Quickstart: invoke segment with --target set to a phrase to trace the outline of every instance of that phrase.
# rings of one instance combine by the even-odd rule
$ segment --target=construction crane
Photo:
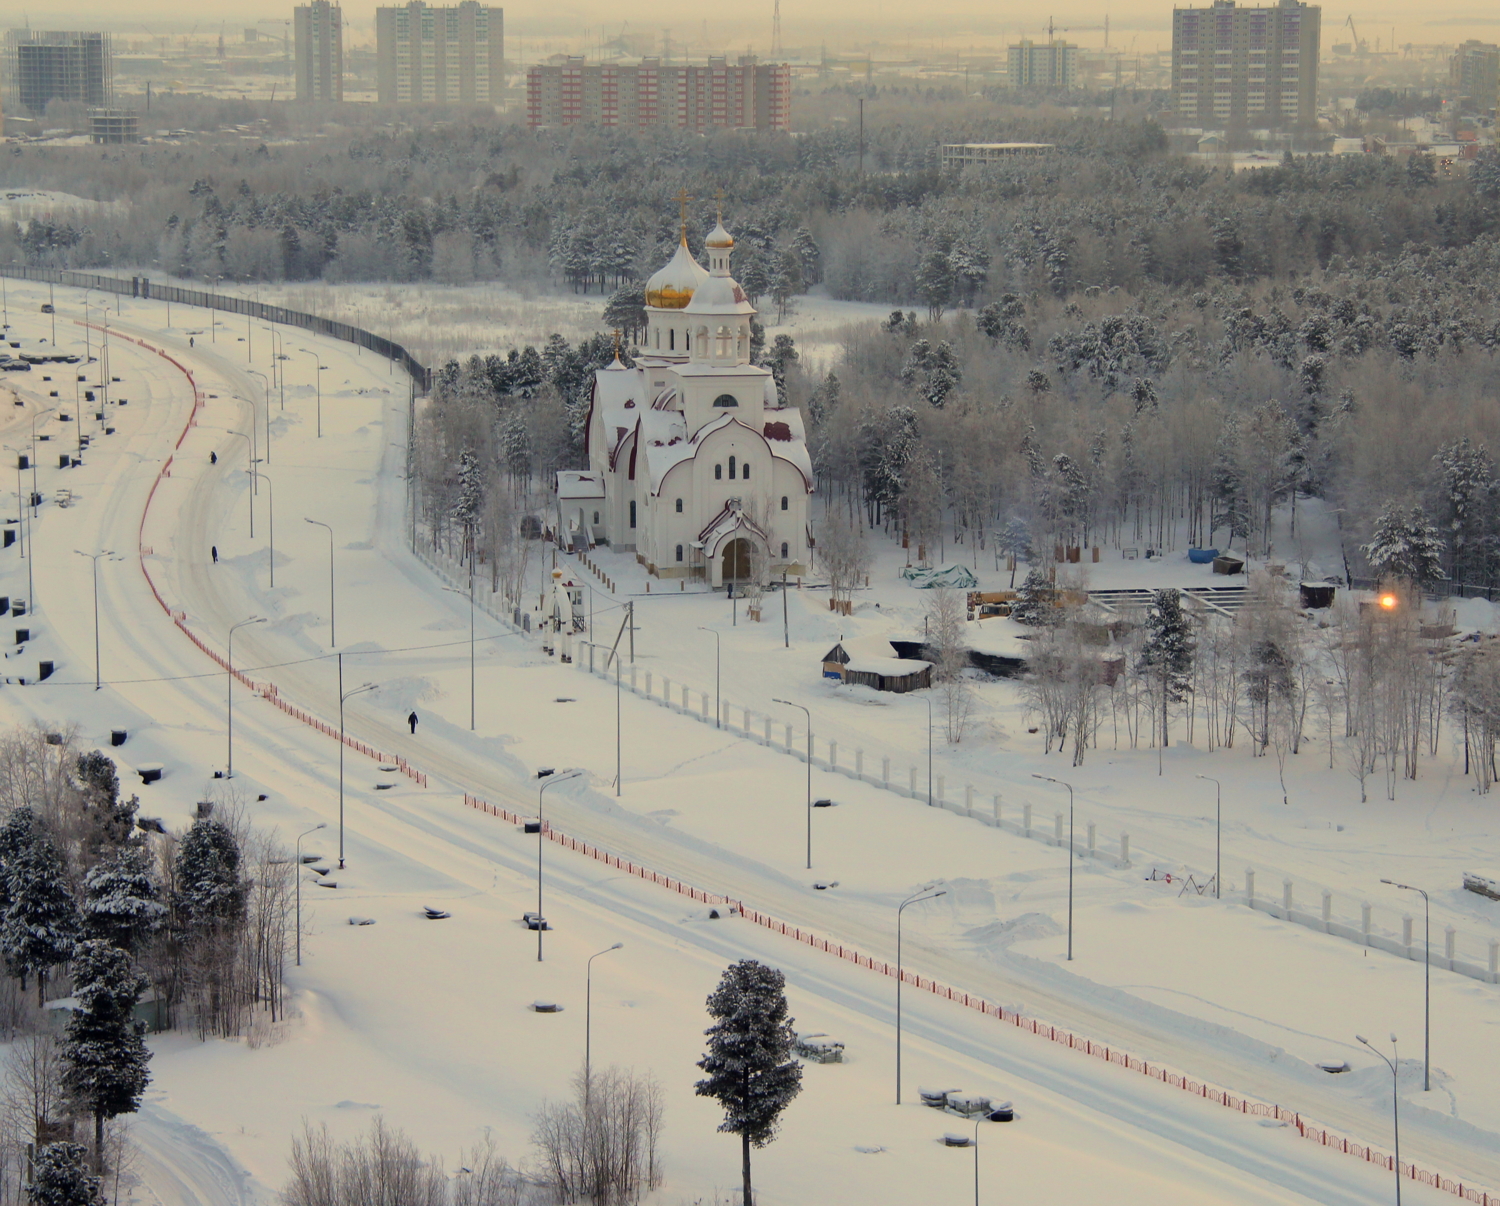
[[[1049,42],[1055,40],[1055,32],[1079,32],[1104,31],[1104,47],[1109,48],[1109,33],[1110,27],[1108,15],[1102,26],[1064,27],[1055,27],[1052,17],[1048,18],[1047,29]]]
[[[279,24],[284,26],[285,30],[280,36],[283,42],[284,62],[284,75],[291,76],[291,44],[290,29],[292,25],[292,21],[284,19],[274,19],[268,18],[258,20],[256,24]]]
[[[1366,56],[1369,52],[1368,41],[1360,38],[1351,13],[1346,19],[1346,24],[1351,33],[1355,53],[1361,56]]]

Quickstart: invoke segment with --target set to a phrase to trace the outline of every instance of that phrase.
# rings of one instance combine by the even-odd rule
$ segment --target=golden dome
[[[734,239],[722,225],[721,220],[707,237],[704,245],[709,248],[718,249],[734,248]]]
[[[708,272],[690,255],[684,238],[670,261],[647,281],[645,292],[646,306],[662,309],[683,309],[688,305],[699,285],[708,278]]]

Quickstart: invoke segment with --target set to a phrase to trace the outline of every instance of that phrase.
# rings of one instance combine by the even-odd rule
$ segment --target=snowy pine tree
[[[89,939],[78,944],[72,965],[78,1006],[68,1021],[61,1051],[64,1068],[61,1083],[76,1112],[94,1116],[96,1163],[102,1165],[104,1121],[138,1109],[143,1092],[151,1080],[148,1066],[151,1055],[143,1040],[144,1024],[133,1019],[133,1011],[148,983],[125,952],[103,940]]]
[[[1420,506],[1414,505],[1404,509],[1388,502],[1376,523],[1372,541],[1360,548],[1378,577],[1398,579],[1419,586],[1445,577],[1441,565],[1445,544],[1438,530],[1431,524]]]
[[[161,927],[166,913],[145,852],[137,847],[123,847],[90,869],[85,876],[85,900],[81,909],[83,929],[89,937],[106,940],[126,951],[134,952]]]
[[[1029,572],[1018,593],[1019,597],[1011,605],[1011,617],[1018,623],[1034,627],[1050,626],[1056,623],[1060,617],[1054,603],[1056,592],[1052,584],[1041,570],[1033,568]]]
[[[233,833],[223,823],[208,817],[199,817],[182,839],[175,864],[176,885],[172,901],[177,927],[187,934],[201,933],[237,924],[245,916],[246,886],[240,877],[241,853]]]
[[[1448,534],[1451,575],[1455,581],[1476,583],[1489,581],[1495,571],[1497,535],[1495,517],[1497,488],[1493,463],[1484,445],[1475,447],[1467,436],[1441,449],[1435,457],[1440,470],[1438,520]]]
[[[1137,664],[1137,671],[1151,678],[1158,693],[1161,710],[1161,746],[1167,746],[1169,706],[1183,699],[1190,688],[1195,647],[1190,622],[1182,609],[1180,592],[1175,589],[1154,590],[1146,624],[1146,635]]]
[[[715,1097],[726,1113],[718,1130],[740,1135],[742,1142],[743,1204],[753,1206],[750,1149],[764,1147],[775,1137],[780,1115],[800,1091],[802,1068],[790,1055],[795,1036],[785,994],[785,977],[780,971],[748,958],[728,967],[706,1004],[715,1022],[706,1032],[710,1049],[697,1066],[708,1074],[694,1086],[697,1095]]]
[[[34,1159],[33,1178],[28,1194],[30,1206],[104,1206],[107,1200],[102,1192],[102,1179],[88,1170],[87,1149],[83,1144],[63,1141],[47,1144],[38,1151]]]
[[[1021,518],[1012,515],[1007,521],[1005,527],[996,534],[996,542],[1000,552],[1013,559],[1011,573],[1010,588],[1014,590],[1016,567],[1021,560],[1030,560],[1032,543],[1029,525]]]
[[[114,762],[100,751],[91,751],[79,755],[77,761],[78,776],[84,792],[89,829],[84,841],[90,859],[103,857],[116,847],[137,839],[135,820],[139,804],[138,797],[132,796],[127,800],[120,800],[118,776]]]
[[[466,539],[471,538],[484,498],[484,473],[478,460],[470,451],[466,450],[460,454],[458,470],[458,493],[451,512],[453,520],[463,529]]]
[[[7,903],[0,925],[0,947],[9,973],[24,980],[32,974],[37,978],[38,1005],[44,1004],[45,978],[51,967],[69,960],[79,933],[79,915],[69,889],[64,861],[55,844],[39,825],[32,826],[29,840],[17,850],[4,869]]]

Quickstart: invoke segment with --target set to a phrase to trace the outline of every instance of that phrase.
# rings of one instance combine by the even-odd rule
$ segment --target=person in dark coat
[[[418,724],[418,717],[416,712],[412,711],[407,718],[410,728],[411,733],[414,735]]]
[[[218,551],[216,545],[211,547],[211,554],[213,563],[216,565],[218,561]]]
[[[210,461],[211,465],[217,465],[217,458],[216,451],[211,451],[210,457]]]

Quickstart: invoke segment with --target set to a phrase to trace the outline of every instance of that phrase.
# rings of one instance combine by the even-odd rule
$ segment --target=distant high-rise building
[[[1500,86],[1500,46],[1469,40],[1459,46],[1450,60],[1450,84],[1460,97],[1468,98],[1479,110],[1497,106],[1497,90]]]
[[[530,68],[527,77],[528,124],[533,128],[583,124],[640,129],[663,127],[699,131],[730,128],[791,130],[791,72],[787,64],[763,64],[748,54],[732,64],[724,57],[711,57],[706,64],[664,63],[660,58],[646,58],[635,64],[588,64],[580,55]]]
[[[1052,88],[1071,89],[1077,86],[1078,46],[1059,40],[1040,44],[1024,40],[1008,48],[1008,82],[1012,88]]]
[[[21,29],[8,31],[5,44],[6,92],[10,106],[19,105],[40,116],[50,101],[57,100],[80,103],[93,107],[107,107],[112,99],[111,41],[109,35],[95,32],[73,32]]]
[[[1216,0],[1211,7],[1173,9],[1172,86],[1175,112],[1180,120],[1205,126],[1252,128],[1290,125],[1309,126],[1315,123],[1321,7],[1296,0],[1281,0],[1273,6],[1237,6],[1233,0]]]
[[[340,6],[327,0],[312,0],[309,4],[295,7],[294,12],[294,31],[296,99],[300,101],[341,101],[343,97],[342,15]]]
[[[504,9],[467,0],[450,7],[433,6],[417,0],[401,6],[376,8],[378,100],[383,103],[430,102],[495,103],[502,98],[504,87]]]

